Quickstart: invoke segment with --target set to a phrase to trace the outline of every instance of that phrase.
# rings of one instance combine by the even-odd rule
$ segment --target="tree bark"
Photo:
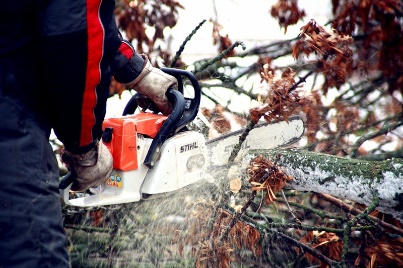
[[[383,161],[369,161],[345,158],[302,150],[296,149],[275,149],[260,151],[262,150],[250,151],[243,161],[248,164],[252,159],[260,154],[282,167],[287,174],[293,177],[292,181],[288,183],[288,186],[299,191],[311,191],[321,193],[329,194],[338,198],[347,199],[359,203],[367,205],[371,204],[376,196],[379,198],[379,206],[376,208],[381,212],[390,214],[403,223],[403,159],[399,158],[394,158]]]

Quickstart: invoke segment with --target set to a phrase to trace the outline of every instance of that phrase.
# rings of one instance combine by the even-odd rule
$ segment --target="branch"
[[[210,59],[205,62],[195,70],[194,71],[193,73],[195,74],[205,69],[216,62],[221,60],[227,56],[234,48],[238,46],[242,46],[243,49],[245,49],[245,45],[241,42],[237,41],[235,43],[214,58]]]
[[[377,121],[373,122],[369,124],[362,125],[362,126],[356,129],[344,131],[339,132],[338,134],[330,135],[315,142],[312,142],[303,147],[300,148],[302,149],[309,150],[313,150],[318,144],[334,140],[339,136],[344,136],[352,134],[358,132],[362,132],[373,127],[375,127],[380,124],[385,124],[393,120],[397,120],[401,118],[403,114],[399,113],[401,114],[396,114],[389,116]],[[391,157],[386,157],[387,155],[384,156],[387,158],[379,158],[380,156],[379,154],[377,159],[368,159],[369,160],[384,160]],[[366,156],[361,156],[363,157],[357,157],[364,160]],[[374,157],[375,158],[375,154]]]
[[[365,156],[359,156],[358,158],[363,160],[374,161],[381,161],[386,159],[395,158],[403,158],[403,148],[400,149],[395,151],[387,152],[379,154],[373,154]]]
[[[375,210],[375,209],[378,205],[379,199],[378,201],[378,197],[376,193],[374,193],[374,200],[372,204],[366,208],[363,212],[359,214],[355,217],[347,222],[344,233],[343,240],[343,247],[342,251],[341,262],[343,267],[346,267],[346,254],[348,253],[350,237],[352,229],[360,219],[364,218],[370,213]]]
[[[258,94],[250,92],[248,92],[242,88],[237,86],[235,83],[231,81],[231,83],[222,83],[212,84],[204,83],[200,83],[200,86],[203,88],[208,88],[211,90],[214,88],[227,88],[232,90],[236,93],[240,95],[241,94],[245,95],[251,99],[257,99],[258,95]]]
[[[327,194],[319,194],[320,197],[325,200],[340,207],[344,211],[347,213],[350,213],[354,215],[358,215],[362,213],[362,211],[352,206],[347,204],[339,199]],[[368,215],[368,217],[380,226],[391,231],[400,235],[403,236],[403,229],[401,229],[391,224],[385,222],[381,220],[380,219],[370,215]]]
[[[92,233],[96,232],[101,233],[110,233],[112,230],[108,228],[104,228],[88,226],[84,225],[70,224],[64,224],[64,228],[69,229],[80,230],[88,233]]]
[[[403,119],[402,121],[398,121],[398,122],[386,125],[379,130],[379,131],[367,134],[362,136],[357,140],[352,148],[350,155],[350,157],[355,158],[358,156],[358,150],[361,145],[366,141],[385,134],[389,133],[390,131],[395,129],[403,125]]]
[[[265,236],[269,235],[273,235],[282,239],[288,243],[292,245],[296,246],[300,248],[305,252],[309,253],[330,266],[334,265],[337,266],[337,262],[327,257],[318,251],[303,243],[275,229],[272,224],[267,225],[256,222],[244,215],[237,213],[234,217],[241,215],[240,220],[258,230],[261,235]],[[300,225],[297,226],[301,227]]]
[[[256,55],[262,55],[269,54],[266,56],[270,56],[270,58],[275,59],[284,56],[292,54],[292,50],[291,45],[292,41],[296,40],[296,38],[292,39],[262,45],[253,47],[253,48],[246,51],[242,53],[238,53],[236,56],[240,57],[244,57]]]
[[[266,229],[267,233],[271,233],[277,237],[279,237],[285,241],[302,249],[303,251],[308,253],[314,256],[318,259],[324,262],[330,266],[330,268],[333,264],[336,268],[337,266],[337,262],[327,257],[321,253],[307,245],[306,245],[291,237],[281,232],[276,231],[273,229]]]
[[[345,158],[329,155],[294,149],[274,149],[272,150],[262,150],[250,151],[244,160],[246,165],[253,158],[260,154],[274,161],[279,165],[283,167],[287,174],[295,178],[288,185],[296,190],[303,191],[312,191],[318,193],[330,194],[339,198],[345,198],[352,201],[363,204],[368,205],[372,204],[375,197],[372,193],[377,192],[379,196],[379,205],[377,209],[384,213],[390,214],[397,219],[403,222],[403,159],[391,159],[383,161],[369,161]]]

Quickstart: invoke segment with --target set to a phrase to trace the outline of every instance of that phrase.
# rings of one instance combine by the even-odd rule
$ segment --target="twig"
[[[347,204],[339,199],[338,199],[327,194],[318,194],[321,198],[338,206],[344,210],[345,212],[350,213],[354,215],[358,215],[362,213],[362,211]],[[368,216],[368,217],[381,226],[393,232],[398,234],[403,235],[403,229],[401,229],[391,224],[385,222],[373,216],[369,215]]]
[[[88,233],[92,233],[96,232],[103,233],[110,233],[112,230],[108,228],[102,228],[90,226],[80,225],[70,224],[66,224],[65,223],[64,228],[78,230],[84,231]]]
[[[288,202],[288,201],[285,195],[283,190],[281,188],[281,193],[284,200],[284,202],[286,205],[290,214],[291,214],[294,219],[294,221],[298,223],[298,224],[302,224],[301,223],[300,219],[297,218],[295,214],[294,214],[292,209]]]
[[[215,57],[209,60],[208,60],[202,64],[196,69],[192,72],[195,74],[207,68],[207,67],[224,58],[230,53],[231,53],[234,48],[238,46],[242,46],[243,49],[245,49],[245,45],[241,42],[237,41],[235,43],[225,50]]]
[[[296,89],[300,84],[305,83],[307,78],[315,72],[312,70],[310,71],[304,76],[303,77],[299,77],[299,81],[298,81],[291,86],[288,90],[287,92],[289,93]]]
[[[218,243],[217,247],[219,247],[222,241],[227,238],[228,235],[231,230],[240,219],[247,209],[251,204],[254,198],[256,197],[257,191],[252,191],[252,192],[248,200],[245,204],[241,209],[241,211],[237,212],[235,216],[232,219],[230,223],[223,233],[222,232],[218,239]]]
[[[349,245],[351,232],[352,227],[356,225],[356,224],[360,219],[364,218],[370,213],[375,210],[379,203],[379,200],[377,192],[374,192],[374,198],[372,203],[363,211],[355,217],[349,221],[347,222],[344,233],[343,240],[343,247],[341,257],[341,263],[343,267],[347,267],[346,264],[346,255],[348,252]]]
[[[273,60],[282,56],[288,55],[292,53],[292,49],[290,43],[295,40],[297,39],[295,38],[291,39],[272,43],[254,47],[242,53],[237,54],[237,56],[242,58],[245,57],[253,55],[257,55],[273,53],[273,55],[269,55]]]
[[[386,125],[376,132],[366,134],[360,137],[355,143],[350,153],[350,157],[355,158],[358,156],[358,150],[361,145],[366,141],[382,135],[386,134],[392,130],[397,128],[403,125],[403,119],[402,121],[398,121],[398,122]]]
[[[346,221],[346,218],[336,215],[330,215],[326,214],[323,210],[316,209],[309,207],[303,205],[299,203],[287,201],[289,205],[297,207],[302,209],[306,211],[309,211],[322,218],[336,219],[340,221]],[[286,201],[280,198],[276,199],[277,202],[281,202],[285,203]]]
[[[176,63],[184,49],[186,44],[200,28],[206,21],[205,19],[201,22],[200,22],[198,26],[192,31],[190,35],[189,34],[181,45],[179,49],[176,53],[174,57],[171,62],[170,66],[168,67],[174,67]]]
[[[249,134],[249,133],[257,123],[257,122],[252,121],[251,120],[245,128],[242,134],[239,138],[239,142],[234,147],[229,158],[228,163],[232,163],[235,159],[239,152],[243,143]]]
[[[358,159],[370,161],[381,161],[386,159],[397,158],[403,158],[403,147],[400,149],[395,151],[382,153],[378,154],[374,154],[365,156],[361,156],[357,157]]]
[[[245,95],[252,99],[257,99],[258,95],[258,94],[244,90],[242,87],[238,87],[234,81],[229,82],[225,82],[221,81],[220,83],[213,83],[215,84],[209,83],[200,83],[200,86],[203,88],[210,88],[208,89],[217,88],[227,88],[232,90],[236,93]]]
[[[276,237],[280,237],[281,238],[287,242],[302,249],[304,251],[312,255],[323,262],[327,264],[331,267],[337,267],[338,263],[335,261],[327,257],[321,253],[310,247],[281,232],[275,231],[269,228],[268,232],[275,235]]]
[[[326,263],[330,266],[337,266],[337,262],[332,260],[314,249],[308,246],[283,233],[270,228],[269,229],[269,225],[263,225],[253,221],[247,220],[248,218],[240,212],[235,215],[231,224],[235,222],[233,225],[242,218],[242,222],[249,225],[259,231],[260,234],[263,235],[271,234],[277,237],[281,238],[287,242],[295,246],[300,247],[304,251],[314,256],[318,259]],[[230,228],[228,228],[226,234],[228,235]]]
[[[363,126],[359,128],[354,130],[344,131],[340,132],[340,136],[344,136],[347,135],[357,132],[364,131],[372,127],[385,122],[401,118],[403,115],[402,113],[399,114],[390,116],[372,123],[370,124],[363,125]],[[301,147],[301,149],[311,150],[317,145],[321,143],[331,141],[335,139],[335,135],[333,135],[328,137],[309,144],[305,146]],[[380,159],[383,160],[385,159]]]

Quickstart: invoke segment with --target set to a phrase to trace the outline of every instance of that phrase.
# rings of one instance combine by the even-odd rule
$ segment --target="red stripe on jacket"
[[[85,89],[83,97],[82,110],[81,135],[80,138],[80,146],[84,146],[90,144],[93,140],[92,133],[92,129],[95,124],[95,118],[94,111],[97,101],[96,89],[100,82],[101,78],[101,69],[100,65],[103,54],[103,47],[105,35],[103,26],[99,15],[99,11],[102,0],[86,0],[87,14],[87,22],[88,44],[88,53]]]
[[[133,49],[125,42],[122,42],[119,48],[120,53],[126,57],[127,59],[131,59],[132,56],[133,58],[134,53]]]

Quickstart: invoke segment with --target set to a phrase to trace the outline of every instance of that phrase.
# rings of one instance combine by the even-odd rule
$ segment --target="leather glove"
[[[165,73],[159,69],[152,66],[147,56],[143,54],[137,54],[130,42],[126,40],[122,40],[121,44],[111,64],[111,70],[115,80],[124,85],[135,90],[143,96],[149,98],[157,107],[159,111],[166,115],[170,114],[172,111],[172,107],[165,94],[168,88],[177,88],[177,79]],[[148,103],[148,100],[143,100],[145,101],[141,107]]]
[[[145,62],[143,69],[137,78],[131,82],[126,85],[144,96],[146,96],[152,100],[158,108],[164,115],[169,115],[172,111],[172,106],[165,95],[166,91],[170,88],[177,88],[177,80],[172,76],[165,73],[159,69],[153,67],[148,59],[146,55],[141,55]]]
[[[106,181],[110,174],[112,170],[113,166],[113,159],[111,154],[107,147],[101,142],[97,142],[94,148],[88,152],[84,154],[75,154],[65,151],[62,155],[62,161],[66,164],[68,168],[75,178],[70,190],[76,192],[81,192],[86,190],[90,188],[96,187],[102,184]]]

